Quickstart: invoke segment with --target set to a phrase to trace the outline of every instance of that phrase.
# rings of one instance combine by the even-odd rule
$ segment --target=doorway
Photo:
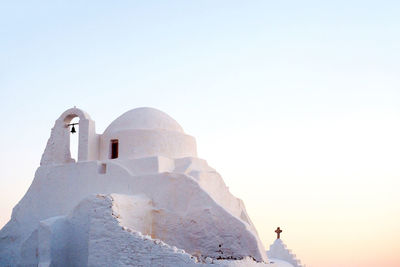
[[[113,159],[118,158],[119,148],[119,144],[118,139],[113,139],[109,142],[111,142],[111,149],[110,158]]]

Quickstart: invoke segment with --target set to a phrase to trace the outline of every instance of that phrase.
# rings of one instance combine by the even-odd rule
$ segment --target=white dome
[[[153,108],[145,107],[140,108],[136,108],[126,112],[119,117],[110,124],[105,131],[104,134],[108,133],[106,134],[123,130],[143,129],[150,130],[166,130],[168,131],[184,133],[182,128],[175,120],[165,113],[159,110]]]
[[[129,111],[120,116],[109,125],[101,137],[100,146],[100,151],[99,155],[102,160],[111,158],[111,142],[118,142],[118,158],[122,159],[133,158],[142,158],[156,156],[162,156],[170,158],[197,157],[195,138],[184,133],[182,127],[173,119],[165,113],[153,108],[138,108]]]

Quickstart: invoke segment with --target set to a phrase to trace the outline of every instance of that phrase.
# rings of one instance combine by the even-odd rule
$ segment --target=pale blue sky
[[[340,251],[334,240],[344,224],[359,229],[360,221],[368,221],[380,214],[384,222],[391,221],[393,227],[378,222],[366,230],[374,240],[382,227],[400,238],[400,230],[393,225],[400,225],[400,197],[397,190],[400,186],[400,1],[272,1],[85,1],[0,1],[0,111],[2,115],[0,139],[2,164],[0,210],[0,226],[7,221],[11,210],[30,184],[54,122],[63,111],[75,105],[87,111],[96,122],[100,134],[111,121],[129,109],[142,106],[156,107],[168,113],[182,125],[186,132],[197,138],[199,155],[220,171],[232,192],[243,199],[265,243],[273,242],[273,229],[278,224],[285,227],[289,244],[311,266],[336,266],[337,253],[328,253],[329,249]],[[325,228],[333,226],[331,237],[320,234],[312,242],[316,247],[302,245],[309,239],[308,230],[317,227]],[[354,238],[353,247],[364,243],[365,232],[359,232]],[[373,248],[363,247],[354,253],[370,255]],[[316,258],[314,252],[319,248],[324,257]],[[350,218],[333,224],[333,218]],[[356,256],[346,255],[341,261]]]

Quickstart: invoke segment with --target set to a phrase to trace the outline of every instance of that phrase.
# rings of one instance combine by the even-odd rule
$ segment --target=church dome
[[[141,158],[157,156],[162,156],[170,158],[197,157],[196,141],[192,136],[185,134],[182,128],[175,120],[165,113],[159,110],[152,108],[143,107],[131,110],[123,114],[111,123],[100,137],[100,150],[99,155],[101,160],[118,158],[123,159]]]
[[[165,130],[175,132],[184,133],[182,128],[175,120],[165,113],[159,110],[153,108],[146,107],[138,108],[126,112],[112,122],[107,128],[103,134],[109,134],[113,132],[117,132],[123,130]]]

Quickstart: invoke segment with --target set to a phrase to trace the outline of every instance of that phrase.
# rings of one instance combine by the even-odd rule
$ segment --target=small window
[[[105,163],[101,163],[103,164],[100,164],[99,169],[99,173],[101,174],[105,174],[106,172],[106,167],[107,167]]]
[[[111,139],[111,159],[119,158],[118,157],[118,146],[119,144],[117,139],[113,139],[112,141]]]

